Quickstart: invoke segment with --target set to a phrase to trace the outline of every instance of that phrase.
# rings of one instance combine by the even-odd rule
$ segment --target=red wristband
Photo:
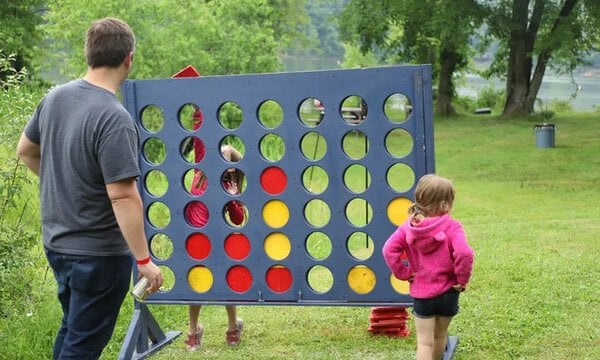
[[[142,265],[146,264],[150,262],[150,256],[147,257],[143,259],[139,260],[136,259],[137,266],[138,265]]]

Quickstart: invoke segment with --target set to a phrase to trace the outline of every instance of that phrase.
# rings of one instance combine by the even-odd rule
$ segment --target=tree
[[[42,10],[43,0],[22,0],[18,1],[0,0],[0,50],[5,56],[9,55],[13,55],[10,62],[13,69],[18,72],[25,68],[31,70],[32,59],[40,36],[37,26],[42,21]],[[8,74],[6,71],[0,71],[0,80],[4,80]]]
[[[361,68],[377,66],[379,63],[375,56],[374,56],[372,52],[363,53],[358,46],[356,46],[349,44],[344,44],[344,60],[341,64],[343,68]]]
[[[270,0],[215,0],[202,2],[194,0],[161,0],[132,2],[128,0],[96,0],[92,2],[83,2],[79,0],[50,0],[45,29],[49,38],[53,39],[49,53],[58,61],[65,75],[72,77],[81,75],[85,70],[83,48],[85,31],[91,21],[106,16],[115,16],[129,23],[136,35],[137,41],[135,63],[131,77],[136,78],[168,77],[187,65],[192,64],[204,75],[251,73],[267,72],[280,70],[282,66],[279,57],[280,47],[288,43],[297,31],[296,23],[309,20],[303,9],[304,1]]]
[[[268,2],[273,11],[271,18],[276,40],[280,49],[283,50],[292,48],[303,49],[312,46],[313,42],[306,34],[305,29],[311,25],[311,16],[309,16],[307,0],[269,0]]]
[[[470,51],[469,38],[481,24],[480,8],[474,0],[458,0],[454,1],[436,0],[405,0],[401,1],[385,0],[374,2],[367,0],[351,0],[346,7],[340,19],[344,42],[359,43],[363,52],[379,49],[388,61],[411,63],[432,63],[434,76],[437,80],[437,96],[435,102],[435,112],[443,116],[455,113],[452,103],[455,94],[454,75],[467,66]]]
[[[593,0],[501,0],[481,2],[488,10],[487,22],[489,26],[489,34],[500,41],[500,48],[489,71],[489,75],[506,76],[506,89],[507,95],[503,115],[508,117],[531,114],[534,110],[534,105],[547,68],[550,67],[559,72],[569,72],[582,63],[585,55],[590,53],[598,43],[600,35],[600,2]]]
[[[309,30],[316,32],[315,36],[319,41],[318,49],[322,51],[322,55],[326,57],[342,58],[344,51],[343,45],[339,42],[339,28],[336,17],[342,10],[345,4],[349,0],[309,0],[307,4],[307,10],[312,20],[312,25]]]

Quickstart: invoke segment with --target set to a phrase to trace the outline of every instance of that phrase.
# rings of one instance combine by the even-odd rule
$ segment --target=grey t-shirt
[[[129,253],[129,249],[119,229],[106,189],[106,184],[140,175],[138,159],[139,135],[131,117],[113,93],[80,79],[75,80],[51,90],[39,104],[25,129],[25,134],[30,141],[40,145],[41,153],[40,176],[40,189],[43,243],[46,247],[59,253],[100,256],[117,256]]]

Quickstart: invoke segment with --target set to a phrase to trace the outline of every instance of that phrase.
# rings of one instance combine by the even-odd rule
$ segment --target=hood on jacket
[[[416,250],[424,254],[429,253],[437,249],[440,245],[445,243],[447,236],[445,232],[450,222],[450,217],[447,213],[441,216],[426,218],[419,223],[413,225],[413,218],[410,218],[406,240],[409,245],[413,245]]]

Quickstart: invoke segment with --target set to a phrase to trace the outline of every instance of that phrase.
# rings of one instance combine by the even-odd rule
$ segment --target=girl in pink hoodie
[[[397,279],[410,281],[410,294],[414,299],[413,311],[417,336],[417,359],[441,359],[445,350],[448,328],[452,319],[458,312],[459,293],[465,290],[472,274],[474,251],[468,244],[462,225],[449,216],[455,193],[452,181],[429,173],[420,179],[415,190],[415,202],[409,210],[410,218],[389,237],[382,250],[385,262]],[[408,255],[408,263],[402,260],[403,252]]]

